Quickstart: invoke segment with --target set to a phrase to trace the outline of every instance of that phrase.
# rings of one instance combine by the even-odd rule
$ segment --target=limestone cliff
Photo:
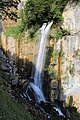
[[[78,106],[79,106],[80,102],[80,3],[76,4],[78,5],[72,4],[68,4],[65,9],[63,13],[64,21],[63,26],[62,26],[65,30],[66,28],[69,33],[70,31],[70,35],[63,37],[62,40],[60,40],[58,41],[56,49],[60,50],[60,41],[62,41],[62,50],[64,54],[62,57],[62,78],[61,76],[62,82],[62,89],[63,87],[62,99],[65,99],[69,97],[71,98],[72,96],[73,100],[72,99],[73,103],[71,104],[74,104]]]
[[[63,13],[64,21],[62,28],[67,30],[70,34],[71,35],[67,35],[61,39],[56,43],[56,41],[51,40],[50,43],[56,52],[57,49],[59,53],[60,51],[60,44],[62,40],[62,49],[63,53],[61,67],[62,65],[62,77],[61,75],[62,87],[63,91],[62,92],[61,99],[66,100],[67,100],[68,96],[73,96],[73,104],[76,104],[78,106],[80,103],[80,97],[79,99],[80,93],[80,59],[80,4],[79,2],[76,6],[73,2],[73,4],[68,3]],[[37,55],[36,54],[37,49],[35,43],[31,41],[29,43],[28,41],[25,33],[25,40],[17,39],[17,40],[12,37],[6,37],[2,32],[1,39],[1,43],[2,47],[8,55],[9,55],[10,59],[14,60],[15,62],[19,60],[17,59],[22,59],[24,64],[25,64],[26,60],[30,61],[28,62],[33,62],[33,58]],[[53,61],[51,61],[53,65],[53,62],[55,65],[55,62]],[[55,68],[56,69],[58,69],[56,65]],[[57,64],[58,61],[56,61],[56,64]],[[53,87],[52,88],[53,90]]]

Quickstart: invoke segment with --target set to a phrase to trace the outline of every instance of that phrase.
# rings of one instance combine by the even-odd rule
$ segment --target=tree
[[[25,6],[24,11],[26,18],[27,22],[26,20],[28,27],[29,27],[36,24],[41,25],[44,23],[42,22],[49,22],[47,21],[51,20],[52,16],[50,13],[50,9],[52,4],[52,0],[27,0]]]
[[[31,26],[35,26],[36,24],[40,26],[43,26],[41,25],[45,22],[48,22],[52,20],[55,22],[53,23],[57,23],[62,21],[63,20],[62,13],[65,6],[70,0],[64,0],[66,1],[60,0],[27,0],[24,8],[24,13],[25,17],[27,26],[29,29]],[[21,20],[24,21],[25,21],[25,20]]]
[[[19,8],[17,8],[20,1],[21,0],[0,0],[0,19],[4,20],[5,18],[6,20],[7,16],[12,20],[15,20],[16,21],[18,17],[17,13],[17,9]]]
[[[61,0],[27,0],[24,8],[24,14],[22,15],[26,16],[22,18],[25,18],[21,21],[24,22],[27,26],[29,28],[36,25],[43,26],[41,25],[45,22],[48,22],[52,20],[54,21],[54,25],[56,23],[62,23],[63,19],[62,14],[65,7],[69,1],[76,2],[80,1],[78,0],[63,0],[65,1]]]

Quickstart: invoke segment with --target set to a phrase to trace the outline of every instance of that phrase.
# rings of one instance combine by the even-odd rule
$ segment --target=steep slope
[[[0,120],[27,120],[25,119],[29,120],[33,120],[33,118],[31,114],[27,111],[25,110],[24,106],[20,103],[18,102],[20,101],[15,100],[13,96],[11,94],[11,87],[9,83],[10,83],[10,75],[8,67],[5,67],[5,63],[7,66],[6,59],[4,59],[4,53],[2,56],[2,51],[0,48]]]

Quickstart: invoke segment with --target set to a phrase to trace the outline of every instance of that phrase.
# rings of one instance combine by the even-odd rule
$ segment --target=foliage
[[[52,15],[50,14],[49,16],[50,11],[51,3],[52,5],[52,0],[49,1],[45,0],[41,1],[43,0],[37,0],[39,1],[33,0],[28,0],[25,5],[25,9],[24,10],[27,22],[27,26],[29,27],[36,24],[42,25],[44,22],[49,22],[47,21],[51,20]]]
[[[49,46],[48,45],[47,50],[48,50],[46,56],[46,60],[45,69],[48,68],[50,64],[50,60],[52,56],[53,51],[53,47]]]
[[[40,0],[27,0],[23,11],[24,12],[23,16],[25,16],[21,18],[23,19],[22,23],[23,22],[25,22],[27,26],[29,28],[35,25],[37,25],[41,26],[44,22],[48,22],[52,20],[55,22],[53,23],[61,23],[61,21],[63,21],[62,13],[66,5],[69,1],[70,0],[64,0],[66,1],[60,0],[42,0],[44,1]],[[26,19],[26,23],[25,20]],[[25,19],[24,19],[23,18],[25,18]]]
[[[55,76],[57,71],[52,67],[49,67],[48,69],[48,73],[50,77],[51,80],[55,80],[56,79]]]
[[[64,29],[59,26],[57,27],[56,28],[56,36],[55,36],[57,41],[61,38],[66,35],[70,35],[70,33],[65,29]]]
[[[11,99],[10,96],[9,97],[7,93],[5,93],[0,87],[0,119],[3,120],[33,120],[33,119],[29,112],[25,111],[21,104],[16,101]]]
[[[57,49],[55,52],[53,52],[53,47],[48,47],[47,49],[48,49],[47,57],[46,57],[47,59],[46,59],[46,64],[45,64],[45,72],[46,72],[46,74],[50,80],[56,80],[56,73],[57,71],[54,69],[54,66],[56,65],[57,60],[59,53]],[[52,62],[52,61],[54,61]],[[52,59],[52,60],[51,59]],[[51,62],[50,62],[51,61]]]
[[[23,38],[26,30],[25,29],[24,23],[23,25],[22,22],[19,26],[19,24],[16,26],[10,27],[4,32],[7,37],[9,36],[13,36],[15,38]],[[35,37],[38,37],[37,34],[37,32],[36,32],[39,27],[37,26],[35,26],[27,30],[27,36],[29,40],[32,38],[34,38],[32,40],[37,38]],[[35,41],[36,40],[34,40],[34,41]]]
[[[59,54],[58,50],[57,50],[53,52],[53,57],[54,65],[57,64],[57,60],[59,56]]]
[[[57,29],[56,34],[56,39],[58,42],[58,39],[62,37],[62,33],[61,29]]]
[[[18,26],[10,27],[8,28],[6,32],[5,30],[5,35],[8,36],[12,36],[16,38],[18,38],[19,36],[19,38],[24,36],[24,34],[23,29],[24,29],[23,25],[16,25]]]
[[[39,30],[39,26],[35,25],[36,26],[29,28],[31,29],[28,29],[29,38],[33,38],[34,37],[37,30],[38,28]]]
[[[0,120],[33,120],[33,118],[32,114],[30,114],[26,109],[25,111],[24,105],[25,104],[23,104],[17,100],[16,101],[12,95],[12,91],[9,83],[11,83],[10,78],[10,73],[8,72],[6,72],[1,69],[1,65],[6,63],[6,61],[3,56],[3,53],[2,55],[0,51]],[[26,107],[27,109],[27,104]]]
[[[69,74],[74,74],[75,68],[73,64],[73,66],[69,65],[71,66],[67,66],[66,70],[67,70],[71,73]]]
[[[69,0],[64,0],[66,1],[60,0],[48,0],[50,1],[46,0],[27,0],[25,4],[24,9],[20,10],[20,14],[19,17],[21,18],[21,22],[20,26],[14,27],[16,28],[11,27],[8,31],[9,31],[7,35],[13,35],[15,37],[17,36],[18,38],[18,35],[22,35],[22,32],[28,30],[29,36],[30,38],[34,37],[35,32],[41,27],[44,22],[48,22],[53,20],[54,24],[58,23],[57,24],[57,26],[61,26],[63,20],[62,13],[66,5]],[[61,28],[60,28],[58,30],[57,28],[56,36],[57,41],[60,37],[61,37],[67,32],[65,31]],[[16,7],[17,9],[17,4]],[[17,3],[18,5],[18,2]]]
[[[0,0],[0,19],[4,20],[5,18],[6,20],[7,15],[11,20],[15,20],[16,21],[18,17],[17,14],[17,10],[16,12],[19,2],[21,1],[19,0]]]

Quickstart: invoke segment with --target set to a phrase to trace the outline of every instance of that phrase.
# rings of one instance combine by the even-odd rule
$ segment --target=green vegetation
[[[27,22],[26,20],[27,26],[28,27],[29,27],[33,26],[37,24],[37,25],[41,25],[45,22],[47,22],[51,20],[52,20],[52,16],[50,12],[52,4],[52,0],[46,1],[48,0],[42,0],[44,1],[40,0],[36,1],[37,0],[27,0],[27,1],[25,5],[24,11],[25,15]]]
[[[22,14],[26,17],[22,17],[22,18],[26,18],[22,21],[25,22],[25,20],[26,19],[26,22],[28,28],[33,27],[31,26],[37,25],[41,26],[44,22],[48,22],[52,20],[55,22],[53,23],[58,23],[60,24],[63,20],[62,13],[65,7],[65,5],[70,1],[68,0],[64,0],[66,1],[60,0],[42,0],[44,1],[40,0],[35,1],[37,0],[27,0],[25,6],[24,10],[24,14]]]
[[[39,33],[35,31],[37,31],[38,28],[39,30],[39,26],[35,25],[37,26],[32,27],[29,29],[28,30],[28,36],[31,40],[32,38],[37,36],[37,40],[38,38],[37,33]],[[34,41],[35,41],[35,40],[34,39]]]
[[[53,47],[49,47],[47,48],[48,50],[47,57],[45,66],[45,70],[48,76],[49,80],[56,80],[56,74],[57,72],[54,68],[54,67],[57,63],[58,56],[59,54],[58,50],[53,52]],[[51,61],[51,63],[49,62]],[[51,60],[51,59],[52,59],[53,60]]]
[[[32,116],[30,115],[31,114],[24,110],[24,109],[21,105],[21,104],[16,101],[11,99],[7,94],[8,93],[5,93],[0,87],[0,120],[33,120]]]
[[[75,120],[80,120],[80,112],[76,112],[78,113],[74,113],[74,115],[73,115]]]
[[[10,27],[6,30],[8,31],[5,31],[5,35],[8,36],[13,36],[15,38],[20,38],[24,36],[24,31],[23,33],[24,27],[21,23],[21,25],[18,25],[14,27]]]
[[[22,10],[24,14],[22,14],[22,22],[26,24],[27,26],[27,28],[29,28],[36,25],[42,26],[42,24],[46,22],[46,23],[50,21],[53,21],[55,25],[57,22],[60,26],[63,21],[63,19],[62,14],[65,7],[70,0],[64,0],[66,1],[60,0],[27,0],[25,5],[24,10]],[[74,1],[78,1],[76,0],[72,0],[72,2]]]
[[[74,75],[75,68],[73,64],[73,66],[69,65],[71,66],[67,66],[66,69],[67,70],[71,73],[69,74],[73,74]]]
[[[57,60],[59,56],[59,51],[57,50],[53,52],[53,58],[54,64],[57,64]]]
[[[53,67],[49,67],[48,69],[48,73],[50,77],[50,80],[56,80],[56,77],[55,76],[57,72]]]
[[[10,97],[12,96],[10,90],[11,92],[10,83],[9,85],[10,81],[10,73],[2,70],[1,67],[2,64],[6,64],[5,61],[5,59],[4,59],[2,54],[0,52],[0,120],[33,120],[33,118],[31,114],[27,111],[25,109],[23,105],[23,104],[16,100],[15,100],[12,98]]]
[[[42,0],[44,1],[40,0],[27,0],[25,5],[24,8],[25,9],[20,10],[20,25],[19,25],[15,27],[11,27],[11,28],[7,30],[6,35],[10,36],[11,35],[15,37],[21,36],[19,37],[23,36],[23,32],[28,30],[28,31],[30,38],[34,36],[34,34],[42,25],[42,24],[46,22],[47,23],[51,21],[53,21],[54,24],[56,24],[56,26],[61,26],[61,25],[63,21],[63,19],[62,14],[64,9],[66,5],[69,1],[70,0],[64,0],[66,1],[60,0]],[[61,38],[64,33],[64,31],[60,29],[58,29],[56,33],[56,38],[58,39],[60,36]]]
[[[66,35],[70,35],[70,34],[67,30],[63,29],[60,27],[57,28],[56,26],[56,36],[55,37],[57,42],[60,38],[61,38]]]

